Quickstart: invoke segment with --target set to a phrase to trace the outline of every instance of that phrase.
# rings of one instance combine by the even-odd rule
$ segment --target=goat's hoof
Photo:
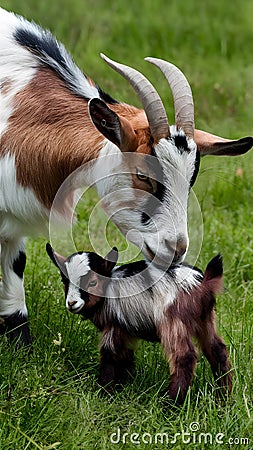
[[[13,314],[4,318],[4,324],[0,324],[0,333],[3,334],[2,331],[6,333],[8,339],[11,344],[14,343],[16,349],[30,346],[32,341],[31,337],[29,324],[26,317],[19,313],[21,312],[17,312]]]
[[[215,383],[217,387],[216,390],[216,399],[217,401],[222,403],[222,404],[226,403],[229,399],[232,391],[232,372],[229,368],[226,372],[225,369],[222,374],[221,373],[217,379],[216,377]]]
[[[6,329],[5,325],[5,321],[1,316],[0,319],[0,335],[4,335]]]
[[[102,380],[98,380],[98,383],[100,387],[100,394],[103,396],[112,397],[115,392],[116,389],[115,382],[113,381],[106,383],[100,381]]]
[[[170,402],[174,404],[176,407],[181,406],[182,406],[186,398],[187,393],[189,388],[182,390],[178,384],[171,383],[169,386],[168,392],[168,396],[170,400]]]

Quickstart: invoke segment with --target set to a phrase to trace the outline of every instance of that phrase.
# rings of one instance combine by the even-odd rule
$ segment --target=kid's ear
[[[106,256],[105,255],[104,262],[104,269],[106,274],[109,274],[115,266],[118,260],[118,249],[115,247],[114,246]]]
[[[65,258],[56,252],[54,250],[50,244],[48,242],[46,245],[46,250],[48,255],[52,261],[61,272],[65,273],[66,271],[64,263],[65,263],[66,259],[67,258]]]

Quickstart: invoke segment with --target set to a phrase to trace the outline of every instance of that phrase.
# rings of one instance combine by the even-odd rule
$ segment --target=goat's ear
[[[113,111],[101,100],[98,98],[94,98],[89,101],[89,111],[90,117],[93,123],[101,134],[102,134],[113,143],[119,147],[121,151],[128,152],[136,150],[137,146],[137,138],[135,133],[129,121],[125,118],[121,118]]]
[[[222,138],[200,130],[194,129],[194,139],[197,145],[199,151],[201,155],[231,156],[235,156],[240,155],[245,153],[252,148],[253,144],[253,137],[247,137],[237,140],[230,140]]]
[[[52,261],[61,272],[65,273],[66,271],[64,263],[65,263],[66,259],[67,258],[65,258],[53,250],[52,246],[48,243],[46,245],[46,250],[48,255]]]
[[[106,274],[109,274],[115,266],[118,260],[118,249],[115,247],[114,246],[106,256],[105,255],[104,262],[104,269]]]

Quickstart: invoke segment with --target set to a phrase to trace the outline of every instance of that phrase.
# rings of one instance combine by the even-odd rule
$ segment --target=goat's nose
[[[70,308],[76,304],[78,302],[74,300],[68,300],[68,305]]]
[[[183,242],[179,242],[181,243],[177,243],[175,255],[174,257],[176,261],[177,260],[179,259],[186,253],[187,247],[187,243]]]
[[[179,238],[176,242],[174,241],[170,241],[166,240],[166,244],[169,250],[174,253],[173,260],[174,262],[179,260],[185,253],[187,249],[187,241],[186,243],[185,239]]]

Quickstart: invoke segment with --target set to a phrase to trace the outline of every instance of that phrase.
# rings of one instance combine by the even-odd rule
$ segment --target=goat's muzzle
[[[169,250],[173,255],[173,261],[174,263],[179,262],[181,261],[187,250],[188,245],[187,244],[186,240],[182,238],[180,238],[175,242],[174,242],[166,240],[166,245]]]
[[[78,301],[74,300],[68,300],[67,303],[67,307],[70,312],[74,313],[78,313],[82,309],[83,305],[79,305],[79,307],[77,306],[76,308],[76,306],[78,303]]]

